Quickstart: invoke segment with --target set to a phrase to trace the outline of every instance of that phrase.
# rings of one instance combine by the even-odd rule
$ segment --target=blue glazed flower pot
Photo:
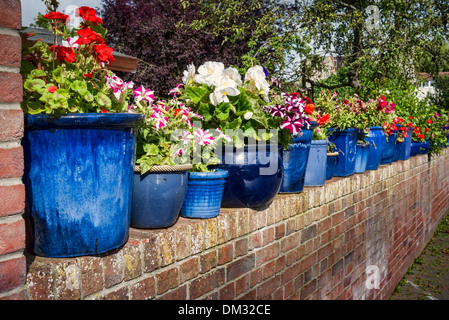
[[[282,180],[282,158],[283,156],[282,147],[277,145],[248,145],[242,148],[236,148],[232,146],[224,146],[221,153],[221,163],[215,167],[226,170],[230,173],[226,179],[226,183],[222,201],[222,207],[239,208],[254,208],[267,205],[271,202],[279,191]]]
[[[304,185],[307,186],[324,186],[326,179],[326,174],[327,154],[328,140],[312,140],[309,156],[306,169]]]
[[[188,185],[187,190],[181,210],[180,215],[187,218],[211,218],[219,215],[226,179],[229,175],[226,170],[216,168],[214,172],[189,172],[188,177]]]
[[[380,126],[370,127],[370,132],[369,132],[367,140],[370,144],[367,162],[366,166],[366,170],[377,170],[381,162],[382,154],[386,140],[385,134]]]
[[[328,152],[327,156],[326,167],[326,180],[328,180],[332,179],[334,175],[334,171],[338,161],[338,153],[334,153],[330,154]]]
[[[329,139],[329,141],[334,143],[336,147],[339,152],[339,159],[337,165],[335,169],[334,176],[347,176],[351,175],[355,173],[355,163],[357,143],[358,133],[359,129],[355,128],[350,128],[342,131],[333,129]]]
[[[356,156],[355,167],[355,173],[362,173],[366,171],[367,164],[368,160],[369,152],[371,148],[369,143],[365,144],[362,144],[358,143],[357,146]]]
[[[395,150],[394,161],[401,160],[406,160],[410,158],[411,140],[412,138],[413,128],[408,128],[408,132],[407,137],[403,139],[405,141],[401,142],[396,141]]]
[[[420,142],[414,141],[411,142],[410,157],[416,156],[419,152],[420,146]]]
[[[134,174],[133,196],[131,216],[131,226],[137,228],[145,228],[149,229],[170,227],[177,221],[182,205],[187,188],[187,180],[188,182],[187,170],[183,170],[172,172],[148,172],[142,175],[139,173]]]
[[[382,152],[381,163],[382,164],[390,164],[394,161],[395,147],[397,136],[397,131],[392,133],[392,134],[388,136]]]
[[[418,153],[421,154],[427,154],[428,151],[430,147],[430,144],[428,140],[426,140],[420,143],[420,148]]]
[[[26,212],[31,234],[29,248],[34,254],[47,257],[69,257],[104,253],[123,245],[128,239],[130,220],[133,171],[135,156],[136,132],[135,127],[142,118],[140,114],[74,114],[58,117],[46,115],[25,115],[25,133],[23,144],[25,160]]]
[[[297,135],[293,138],[293,143],[287,147],[287,149],[283,150],[283,175],[281,187],[279,193],[284,193],[299,192],[303,191],[305,172],[314,128],[318,125],[313,121],[311,127],[308,129],[302,129],[302,135],[298,137]]]

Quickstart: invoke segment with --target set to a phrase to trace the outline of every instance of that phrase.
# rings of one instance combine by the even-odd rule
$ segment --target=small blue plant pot
[[[329,139],[329,141],[334,143],[336,147],[339,152],[339,159],[337,165],[335,169],[334,176],[349,176],[355,173],[355,162],[357,145],[358,135],[359,128],[350,128],[343,130],[332,130]]]
[[[329,154],[328,152],[327,156],[326,167],[326,180],[328,180],[332,179],[334,175],[334,171],[338,161],[338,155],[337,153],[333,154]]]
[[[328,140],[312,140],[311,147],[308,160],[306,169],[304,185],[307,186],[324,186],[326,179],[326,174],[327,154]]]
[[[186,194],[183,203],[180,214],[182,217],[191,218],[213,218],[219,214],[226,180],[229,174],[228,171],[221,169],[215,169],[215,172],[189,172],[188,177],[188,185]]]
[[[405,141],[401,142],[396,141],[395,150],[394,161],[401,160],[406,160],[410,158],[411,144],[412,135],[413,131],[413,128],[409,128],[408,130],[407,137],[403,139]]]
[[[382,152],[381,163],[382,164],[389,164],[393,163],[394,159],[395,151],[395,147],[397,136],[397,132],[398,131],[394,132],[385,139],[387,139]]]
[[[416,141],[412,141],[411,143],[410,156],[411,157],[415,156],[419,154],[420,145],[421,143]]]
[[[179,217],[180,212],[187,188],[187,184],[188,178],[186,170],[171,172],[148,172],[142,175],[139,173],[134,173],[133,198],[131,216],[131,226],[137,228],[151,229],[160,228],[166,228],[174,225]]]
[[[385,134],[380,126],[374,126],[370,127],[370,131],[368,135],[367,140],[370,144],[367,162],[366,166],[366,170],[374,170],[378,169],[379,165],[380,165],[383,151],[386,140]]]
[[[314,127],[316,129],[317,123],[313,121],[311,127],[308,129],[302,129],[302,134],[299,136],[295,136],[292,143],[283,151],[283,174],[281,187],[279,193],[294,193],[303,191],[305,174],[312,138]]]
[[[365,144],[359,144],[361,143],[357,144],[356,158],[355,165],[355,173],[362,173],[366,171],[367,164],[368,160],[369,152],[371,148],[370,144],[369,143]]]

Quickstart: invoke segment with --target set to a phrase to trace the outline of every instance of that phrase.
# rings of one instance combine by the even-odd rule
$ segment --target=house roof
[[[431,74],[427,73],[419,73],[416,75],[420,78],[427,80],[429,80],[433,79]],[[449,72],[440,72],[438,75],[438,76],[445,77],[449,77]]]
[[[119,71],[124,72],[135,73],[137,69],[137,63],[139,59],[135,57],[124,54],[114,50],[113,52],[113,56],[116,60],[106,67],[113,71]],[[49,44],[54,44],[54,35],[47,29],[30,27],[20,31],[24,38],[26,42],[33,43],[39,40]],[[57,42],[61,46],[61,39],[62,38],[58,37]]]

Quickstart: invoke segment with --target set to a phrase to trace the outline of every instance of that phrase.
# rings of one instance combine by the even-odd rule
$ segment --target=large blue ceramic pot
[[[221,154],[221,164],[217,165],[218,168],[227,170],[230,174],[226,179],[226,183],[222,201],[222,207],[243,208],[254,208],[269,205],[279,191],[282,180],[282,160],[283,156],[282,147],[277,145],[252,144],[239,149],[232,146],[223,146]]]
[[[326,179],[327,150],[328,146],[328,140],[312,140],[311,147],[308,160],[307,165],[304,184],[306,186],[324,186]]]
[[[131,226],[137,228],[144,228],[149,229],[170,227],[177,221],[187,189],[188,175],[187,170],[192,167],[180,165],[168,168],[172,171],[164,170],[158,170],[157,166],[154,171],[148,172],[142,175],[139,173],[134,174],[133,196],[131,218]]]
[[[396,141],[395,150],[394,161],[399,160],[406,160],[410,158],[411,140],[412,139],[413,127],[409,127],[407,131],[407,137],[404,138],[404,141],[400,142]]]
[[[386,142],[383,149],[381,159],[381,164],[391,164],[394,160],[395,150],[395,146],[398,132],[396,131],[390,135],[386,137]]]
[[[220,169],[216,169],[212,172],[189,172],[188,177],[188,185],[186,194],[183,203],[180,214],[182,217],[191,218],[211,218],[219,215],[226,179],[229,175],[226,170]]]
[[[333,129],[329,138],[329,141],[334,143],[339,153],[338,157],[339,159],[336,167],[334,172],[334,176],[349,176],[355,173],[355,163],[358,134],[359,129],[355,128],[350,128],[343,130]]]
[[[356,156],[355,167],[355,173],[362,173],[366,171],[367,164],[368,160],[369,152],[371,148],[369,143],[364,144],[358,143],[357,146]]]
[[[377,170],[381,162],[382,154],[386,140],[385,134],[380,126],[371,127],[368,135],[367,140],[370,144],[367,162],[366,166],[366,170]]]
[[[312,139],[313,131],[317,126],[316,122],[313,121],[309,129],[302,128],[302,134],[294,136],[293,143],[283,150],[283,175],[281,187],[279,192],[284,193],[299,192],[303,191],[305,173]]]
[[[136,132],[135,126],[143,117],[138,114],[73,114],[57,117],[46,115],[26,115],[25,120],[25,132],[23,143],[25,162],[26,212],[31,234],[29,248],[34,254],[47,257],[68,257],[103,253],[123,245],[128,239],[130,219],[133,171],[135,156]]]
[[[338,153],[336,152],[334,153],[329,153],[327,154],[326,169],[326,180],[329,180],[333,178],[336,165],[337,165],[338,159]]]

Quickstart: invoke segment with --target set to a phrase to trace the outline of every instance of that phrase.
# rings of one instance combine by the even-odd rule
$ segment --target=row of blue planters
[[[46,115],[26,115],[25,120],[25,135],[23,141],[25,158],[26,216],[28,235],[27,246],[34,254],[49,257],[66,257],[104,253],[119,247],[128,240],[130,226],[141,228],[161,228],[173,225],[180,215],[189,218],[208,218],[218,215],[220,207],[258,207],[268,204],[278,193],[282,179],[282,148],[275,145],[259,146],[247,146],[242,150],[225,146],[222,151],[222,162],[213,173],[197,173],[184,170],[176,173],[134,173],[136,134],[136,126],[143,116],[135,114],[74,114],[61,117],[54,117]]]
[[[327,141],[312,141],[312,135],[316,122],[299,137],[295,137],[291,146],[285,150],[276,145],[251,145],[241,149],[223,146],[221,158],[222,162],[213,173],[198,173],[183,171],[176,173],[150,173],[143,175],[134,172],[136,134],[135,127],[142,117],[136,114],[78,114],[56,118],[45,115],[30,115],[25,118],[25,136],[23,140],[25,163],[26,211],[30,234],[28,247],[35,254],[48,257],[65,257],[103,253],[121,246],[127,241],[130,226],[141,228],[163,228],[174,224],[180,215],[189,218],[208,218],[218,215],[220,207],[237,208],[257,208],[267,206],[278,193],[301,192],[304,186],[323,185],[314,181],[316,174],[322,182],[335,176],[346,176],[363,170],[355,166],[358,152],[356,143],[352,139],[357,136],[356,130],[336,131],[330,139],[341,152],[335,157],[327,157]],[[369,136],[370,146],[362,149],[369,150],[366,169],[377,169],[378,163],[372,164],[369,160],[385,161],[380,150],[389,148],[382,146],[382,131],[374,127]],[[333,174],[326,170],[326,162],[334,159],[335,170]],[[168,210],[172,215],[160,213]],[[311,170],[316,166],[319,170]]]

